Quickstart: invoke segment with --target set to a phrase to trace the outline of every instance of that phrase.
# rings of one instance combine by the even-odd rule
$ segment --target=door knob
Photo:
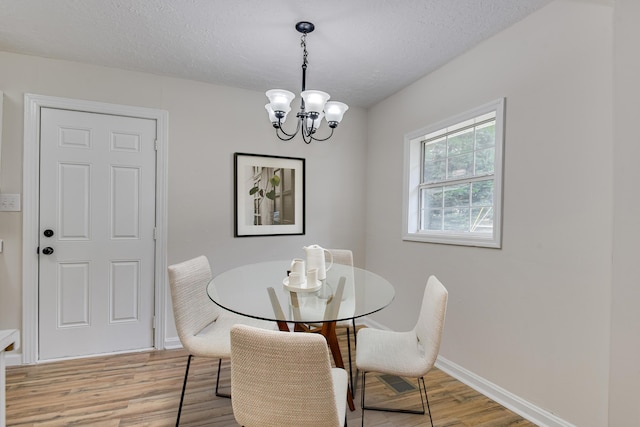
[[[43,234],[44,234],[45,237],[52,237],[54,235],[54,231],[50,229],[46,229]]]
[[[54,249],[51,247],[46,247],[42,249],[42,253],[45,255],[49,255],[53,253],[54,253]]]

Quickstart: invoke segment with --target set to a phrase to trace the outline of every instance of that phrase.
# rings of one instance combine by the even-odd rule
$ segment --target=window
[[[501,244],[502,160],[504,119],[504,98],[460,115],[405,135],[404,240],[500,248]]]

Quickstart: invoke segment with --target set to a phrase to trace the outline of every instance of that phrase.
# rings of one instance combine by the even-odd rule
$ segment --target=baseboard
[[[22,365],[22,353],[18,353],[8,352],[9,353],[5,353],[5,362],[6,366],[17,366]]]
[[[436,364],[437,368],[448,374],[482,394],[533,423],[542,427],[576,427],[574,425],[500,387],[454,363],[439,355]]]
[[[449,375],[510,410],[516,413],[531,422],[541,427],[574,427],[576,426],[498,386],[439,355],[435,366]],[[359,322],[367,326],[384,330],[391,330],[384,325],[369,318],[365,317]]]
[[[164,343],[164,348],[165,350],[174,349],[178,349],[183,347],[178,337],[171,337],[169,338],[165,338]]]

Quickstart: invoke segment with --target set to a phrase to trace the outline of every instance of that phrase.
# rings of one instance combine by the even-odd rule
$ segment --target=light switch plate
[[[21,211],[21,201],[20,194],[0,194],[0,211]]]

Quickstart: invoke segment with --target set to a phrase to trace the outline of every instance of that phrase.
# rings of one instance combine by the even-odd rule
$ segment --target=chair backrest
[[[329,354],[325,338],[318,334],[281,332],[256,328],[238,324],[231,328],[231,380],[233,412],[237,422],[246,427],[313,427],[340,426],[334,391]]]
[[[218,318],[221,309],[208,298],[206,287],[212,278],[209,262],[205,256],[198,257],[178,264],[169,266],[168,271],[175,323],[178,334],[182,344],[189,352],[189,338],[195,335]]]
[[[421,309],[417,323],[414,329],[418,339],[424,350],[425,366],[424,374],[433,367],[439,352],[442,334],[445,321],[448,296],[448,291],[438,279],[433,275],[428,278],[423,297]]]
[[[344,304],[342,308],[342,314],[348,314],[350,311],[351,315],[355,309],[355,282],[353,270],[347,272],[346,277],[345,287],[342,300],[350,300],[353,304]],[[334,264],[339,264],[352,267],[354,266],[353,255],[352,251],[347,249],[327,249],[326,251],[330,252],[333,259]],[[325,251],[325,261],[329,262],[331,258]]]
[[[354,266],[352,251],[347,249],[327,249],[328,252],[330,252],[333,258],[333,262],[337,264],[341,264],[350,266]],[[330,258],[328,254],[325,251],[325,262],[329,262]]]

